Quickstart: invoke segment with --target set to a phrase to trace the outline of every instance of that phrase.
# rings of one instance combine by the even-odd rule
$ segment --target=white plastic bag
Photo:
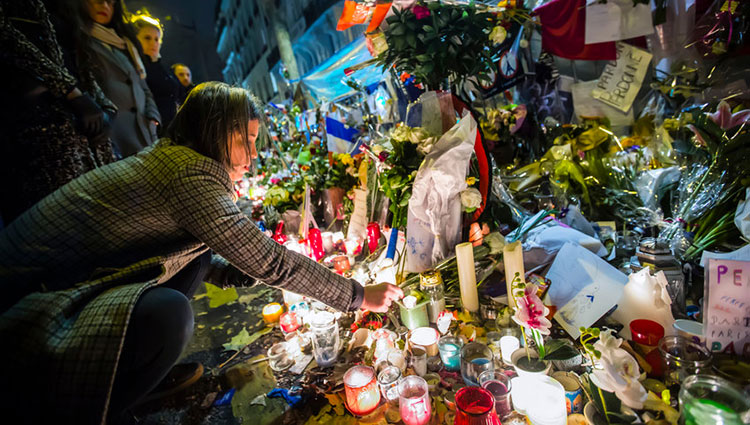
[[[740,232],[745,238],[750,239],[750,187],[746,191],[745,200],[738,203],[737,209],[735,215],[734,221]]]
[[[421,165],[414,182],[408,210],[407,225],[407,270],[413,272],[423,272],[451,254],[456,244],[460,242],[462,210],[459,193],[467,188],[466,177],[469,170],[469,161],[473,152],[477,128],[477,123],[467,111],[462,119],[438,140]]]

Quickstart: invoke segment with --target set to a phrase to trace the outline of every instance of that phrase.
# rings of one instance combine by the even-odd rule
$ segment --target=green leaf
[[[258,331],[251,335],[250,336],[246,328],[244,328],[227,343],[223,344],[224,350],[227,351],[238,351],[246,346],[251,344],[261,337],[267,334],[274,329],[271,327],[265,327]]]
[[[561,339],[551,339],[546,342],[545,345],[547,352],[545,359],[550,360],[565,360],[573,358],[576,356],[581,354],[569,341]]]
[[[388,33],[392,36],[401,36],[405,34],[407,29],[405,25],[397,23],[388,28]]]

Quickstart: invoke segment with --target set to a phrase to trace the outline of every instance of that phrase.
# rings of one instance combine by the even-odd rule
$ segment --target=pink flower
[[[276,178],[272,178],[271,180],[270,178],[270,182],[273,186],[274,185],[280,182],[280,179]]]
[[[420,20],[429,16],[430,16],[430,12],[428,8],[424,6],[420,5],[416,5],[412,10],[417,20]]]
[[[539,331],[541,334],[550,335],[551,322],[545,316],[549,313],[549,309],[545,306],[537,295],[537,286],[534,284],[527,284],[524,289],[524,296],[516,298],[517,306],[517,310],[515,314],[512,318],[520,325],[532,329]]]
[[[741,110],[733,114],[730,105],[725,101],[721,101],[716,112],[710,115],[711,119],[724,130],[731,129],[750,120],[750,109]]]

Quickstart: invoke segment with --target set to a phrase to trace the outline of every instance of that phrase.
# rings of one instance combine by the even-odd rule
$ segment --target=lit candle
[[[265,305],[262,311],[263,320],[268,324],[271,324],[277,322],[283,312],[282,306],[278,303],[270,303]]]
[[[339,274],[342,274],[350,269],[350,264],[349,259],[346,255],[341,255],[336,257],[332,260],[335,271]]]
[[[344,375],[345,394],[346,398],[347,406],[352,413],[356,415],[366,415],[374,410],[380,402],[380,394],[374,370],[370,367],[360,365],[350,368]]]
[[[399,402],[399,408],[402,420],[405,425],[425,425],[430,422],[431,414],[431,405],[427,382],[422,378],[418,376],[408,376],[402,380],[399,386],[399,391],[400,395]]]
[[[503,250],[503,260],[505,269],[506,287],[507,288],[508,304],[511,308],[515,308],[515,299],[512,294],[512,286],[514,278],[517,273],[521,281],[525,281],[525,272],[523,260],[523,249],[520,241],[516,241],[512,243],[504,245]]]
[[[424,348],[428,356],[434,356],[439,353],[437,344],[439,337],[438,331],[429,327],[421,327],[411,331],[410,337],[409,339],[411,346],[418,346]]]
[[[374,253],[377,249],[379,244],[380,236],[380,228],[378,222],[370,222],[367,227],[367,238],[368,248],[370,253]]]
[[[508,365],[512,364],[511,357],[513,352],[520,348],[520,343],[519,339],[514,336],[509,336],[508,335],[500,337],[500,345],[503,362]]]
[[[479,307],[473,251],[473,247],[471,243],[467,242],[456,245],[456,256],[459,279],[462,306],[467,310],[471,312],[477,312]]]
[[[311,254],[313,259],[317,261],[321,260],[325,254],[322,238],[320,230],[316,228],[308,229],[308,242]]]
[[[291,333],[295,331],[300,327],[300,323],[299,318],[297,314],[293,312],[286,312],[281,315],[279,320],[280,326],[283,333],[287,334]]]

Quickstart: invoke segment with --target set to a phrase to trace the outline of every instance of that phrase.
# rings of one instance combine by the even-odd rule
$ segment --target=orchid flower
[[[597,386],[603,390],[612,392],[627,406],[634,409],[641,409],[648,395],[643,386],[639,381],[640,373],[637,361],[626,351],[620,347],[622,339],[614,337],[611,330],[603,330],[600,335],[600,340],[593,344],[595,349],[602,353],[597,363],[602,369],[595,368],[593,372],[597,382]]]
[[[524,295],[520,297],[516,297],[517,309],[516,313],[512,316],[513,320],[522,326],[535,330],[544,335],[550,335],[551,322],[545,317],[550,312],[537,295],[537,285],[533,284],[527,284],[524,289]]]
[[[717,108],[716,112],[709,114],[709,118],[723,130],[728,130],[750,121],[750,108],[733,113],[729,104],[725,101],[721,101]],[[693,124],[689,124],[688,126],[693,132],[697,141],[701,146],[705,146],[706,143],[701,134]]]

